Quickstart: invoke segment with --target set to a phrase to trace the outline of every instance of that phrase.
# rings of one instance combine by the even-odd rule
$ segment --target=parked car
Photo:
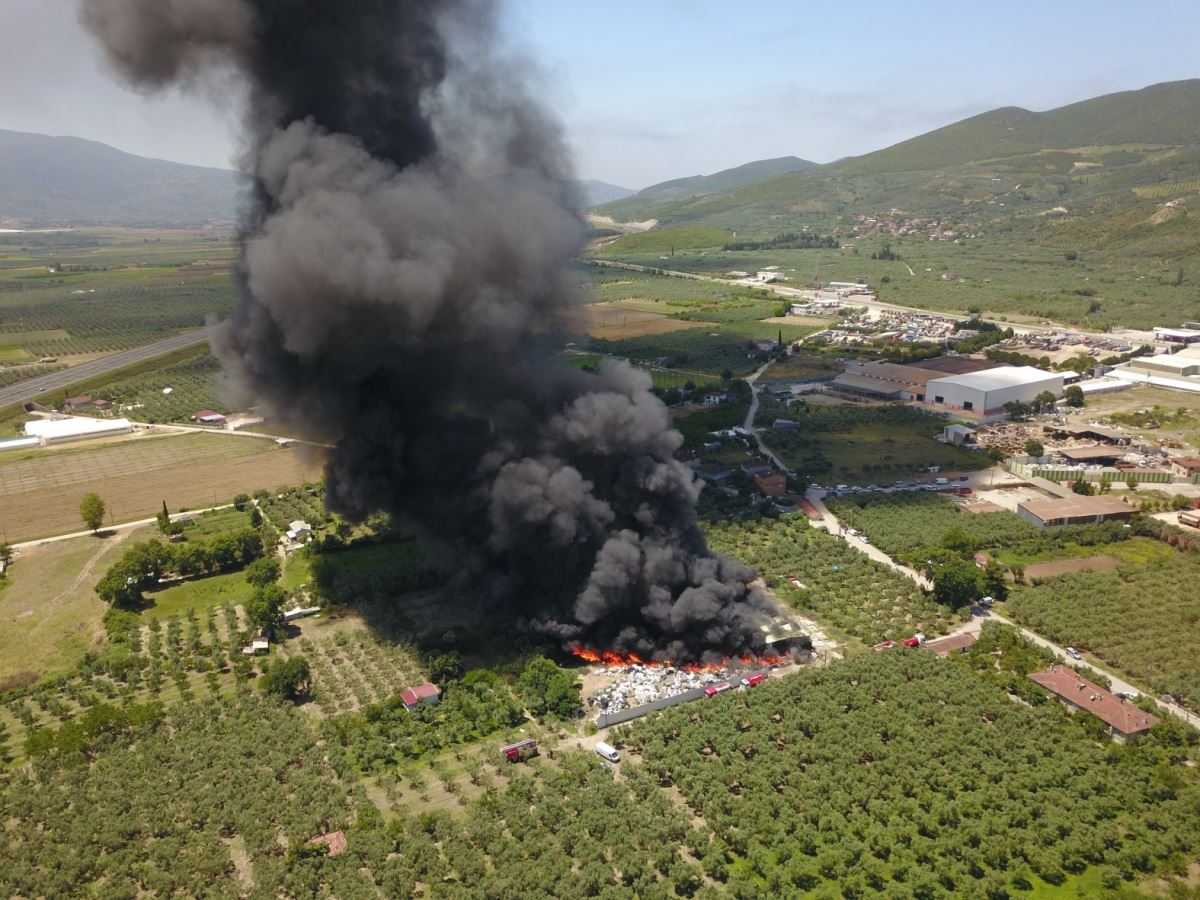
[[[1082,654],[1079,651],[1072,647],[1066,647],[1065,650],[1066,654],[1072,658],[1078,660],[1082,660],[1083,658]]]
[[[1132,701],[1140,698],[1140,692],[1133,690],[1128,691],[1118,691],[1115,695],[1120,698]]]

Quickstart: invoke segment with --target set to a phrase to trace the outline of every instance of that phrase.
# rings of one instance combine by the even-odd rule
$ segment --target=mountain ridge
[[[0,129],[0,222],[22,225],[63,225],[190,226],[230,222],[235,217],[243,178],[231,170],[196,166],[139,156],[97,141],[71,136],[54,136]]]

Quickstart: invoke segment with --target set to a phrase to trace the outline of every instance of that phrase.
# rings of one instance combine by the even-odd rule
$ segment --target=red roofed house
[[[977,635],[973,633],[959,633],[927,642],[922,646],[935,653],[938,657],[945,658],[953,654],[965,652],[977,642]]]
[[[1134,740],[1162,720],[1127,701],[1092,683],[1067,666],[1054,665],[1043,671],[1029,674],[1029,678],[1059,698],[1071,708],[1085,711],[1095,715],[1108,725],[1111,735],[1121,740]]]
[[[414,688],[402,691],[400,695],[405,707],[410,711],[416,708],[422,702],[437,705],[440,701],[440,691],[434,684],[426,682]]]
[[[338,856],[346,851],[348,847],[348,841],[343,831],[336,831],[312,839],[306,842],[306,847],[313,847],[324,846],[328,848],[327,856],[334,857]]]
[[[65,408],[73,410],[83,408],[92,405],[92,398],[87,395],[82,395],[66,399],[64,403]]]
[[[786,476],[778,472],[772,472],[765,474],[755,476],[756,484],[761,492],[767,496],[774,497],[781,497],[786,493],[787,483]]]
[[[222,426],[226,424],[226,417],[221,413],[211,410],[204,409],[197,412],[191,417],[192,421],[200,424],[207,425]]]

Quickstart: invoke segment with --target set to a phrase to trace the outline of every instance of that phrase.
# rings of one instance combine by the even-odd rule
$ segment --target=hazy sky
[[[707,173],[759,158],[794,155],[822,162],[882,147],[987,109],[1010,104],[1041,110],[1108,92],[1200,76],[1196,42],[1200,29],[1200,1],[1164,0],[1149,5],[1105,0],[1006,0],[992,3],[894,2],[835,3],[810,0],[604,0],[509,0],[506,27],[537,61],[547,100],[562,115],[577,156],[579,175],[636,188],[683,175]],[[94,50],[75,22],[75,0],[0,0],[0,128],[79,136],[100,140],[131,152],[204,165],[228,166],[234,145],[230,119],[212,101],[174,94],[148,99],[128,92],[99,69]]]

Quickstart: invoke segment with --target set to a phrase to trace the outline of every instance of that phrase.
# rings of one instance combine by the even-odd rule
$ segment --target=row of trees
[[[106,572],[95,588],[101,599],[113,606],[125,609],[136,609],[143,605],[145,592],[172,575],[183,578],[237,571],[263,556],[264,550],[262,538],[256,530],[248,528],[237,532],[219,535],[207,543],[163,544],[158,539],[134,545]]]

